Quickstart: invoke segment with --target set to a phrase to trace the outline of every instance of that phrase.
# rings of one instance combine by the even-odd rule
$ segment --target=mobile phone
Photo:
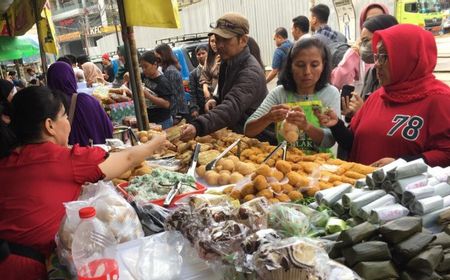
[[[344,85],[342,88],[341,93],[341,97],[351,97],[351,93],[355,90],[355,87],[351,85]]]

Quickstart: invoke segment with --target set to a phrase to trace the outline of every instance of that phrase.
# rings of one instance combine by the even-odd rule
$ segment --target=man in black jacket
[[[256,59],[251,55],[247,44],[248,40],[249,26],[248,20],[241,15],[236,13],[228,13],[218,19],[211,33],[215,35],[218,52],[222,60],[219,73],[218,90],[218,96],[213,99],[206,100],[206,107],[209,109],[207,113],[199,116],[184,128],[182,134],[182,140],[188,140],[197,136],[203,136],[221,129],[227,127],[238,133],[243,133],[243,128],[246,120],[258,107],[267,95],[267,91],[263,69]]]

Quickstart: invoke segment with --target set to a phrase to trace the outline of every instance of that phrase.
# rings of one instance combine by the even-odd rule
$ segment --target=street
[[[438,52],[438,59],[434,74],[435,74],[436,78],[441,80],[450,85],[450,34],[447,34],[443,36],[437,36],[436,39],[437,46]]]

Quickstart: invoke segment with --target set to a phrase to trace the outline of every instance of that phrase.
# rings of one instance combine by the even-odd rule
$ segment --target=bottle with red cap
[[[82,280],[93,279],[97,280],[106,279],[118,279],[118,267],[116,262],[114,259],[106,258],[104,254],[104,249],[117,243],[112,232],[101,221],[96,218],[96,211],[94,207],[85,207],[79,210],[79,214],[81,221],[74,234],[72,245],[72,255],[76,270],[78,275],[78,279]]]

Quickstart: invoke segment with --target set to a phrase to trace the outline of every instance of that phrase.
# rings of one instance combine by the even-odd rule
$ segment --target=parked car
[[[450,32],[450,9],[448,9],[444,11],[443,16],[441,30],[442,28],[442,33],[445,34]]]

